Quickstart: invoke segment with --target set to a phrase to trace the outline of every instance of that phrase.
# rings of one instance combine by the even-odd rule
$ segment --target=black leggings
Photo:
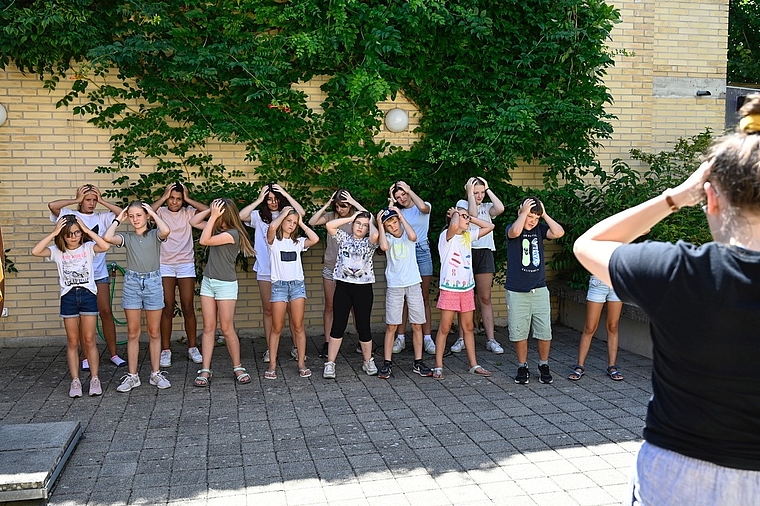
[[[330,334],[332,338],[342,339],[347,325],[352,306],[354,311],[358,335],[361,342],[370,342],[372,339],[370,325],[372,307],[374,298],[372,284],[354,284],[336,280],[336,287],[333,302],[333,321]]]

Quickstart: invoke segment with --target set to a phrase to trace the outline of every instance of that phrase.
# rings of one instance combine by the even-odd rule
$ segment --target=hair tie
[[[740,120],[739,127],[740,131],[746,134],[750,134],[760,132],[760,114],[749,114]]]

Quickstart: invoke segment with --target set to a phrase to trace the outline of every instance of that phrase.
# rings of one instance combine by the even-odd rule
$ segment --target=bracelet
[[[665,195],[665,199],[667,204],[672,212],[676,212],[679,211],[679,207],[675,204],[671,196],[669,195]]]
[[[115,218],[114,218],[112,222],[112,224],[115,223],[119,224],[120,226],[121,222],[121,221]]]

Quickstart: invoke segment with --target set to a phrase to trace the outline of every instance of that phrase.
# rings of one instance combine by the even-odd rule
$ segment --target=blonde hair
[[[299,213],[295,209],[291,209],[285,217],[283,217],[276,231],[276,237],[278,240],[282,240],[284,235],[282,229],[282,227],[286,218],[291,215],[296,215],[299,225],[301,218]],[[290,238],[294,243],[298,242],[298,238],[300,237],[300,228],[297,226],[293,233],[291,234]]]
[[[222,213],[215,222],[211,233],[215,235],[228,230],[233,229],[238,231],[240,242],[240,251],[247,257],[254,256],[255,252],[240,218],[238,208],[232,200],[225,198],[219,199],[224,205]]]

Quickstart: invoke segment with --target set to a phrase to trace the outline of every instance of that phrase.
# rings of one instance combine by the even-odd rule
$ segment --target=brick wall
[[[108,164],[111,155],[108,133],[93,127],[66,108],[56,109],[54,103],[62,97],[63,91],[47,92],[35,76],[25,76],[12,66],[0,72],[0,101],[8,110],[8,120],[0,129],[0,219],[6,246],[20,273],[7,276],[6,301],[10,316],[0,320],[0,338],[65,335],[58,313],[59,302],[55,266],[29,255],[30,248],[51,229],[46,202],[75,195],[76,187],[90,182],[109,189],[113,176],[93,173],[95,166]],[[725,83],[727,16],[728,0],[703,2],[630,0],[614,3],[622,12],[622,22],[613,29],[610,48],[629,51],[629,56],[620,55],[606,78],[615,102],[607,109],[616,116],[613,137],[599,150],[599,158],[607,167],[613,158],[621,158],[636,166],[627,153],[633,147],[654,151],[669,148],[678,137],[695,135],[707,126],[722,131]],[[308,299],[306,325],[313,329],[322,329],[322,243],[304,255]],[[262,311],[254,273],[239,273],[240,291],[236,322],[239,329],[261,329]],[[384,111],[398,106],[410,114],[409,130],[396,134],[384,130],[378,135],[402,146],[412,145],[416,138],[411,132],[418,124],[417,110],[400,95],[395,100],[379,104]],[[209,146],[219,160],[231,167],[251,172],[240,147]],[[382,325],[384,302],[384,256],[375,256],[377,280],[373,322]],[[538,187],[542,185],[541,166],[523,165],[512,173],[514,184]],[[322,100],[319,87],[327,78],[319,77],[298,86],[309,95],[309,105],[317,110]],[[506,321],[504,289],[495,285],[492,299],[498,324]],[[108,254],[108,260],[125,265],[124,253],[118,249]],[[115,303],[117,318],[124,318],[119,308],[120,282]],[[697,88],[712,91],[709,97],[696,97]],[[550,256],[557,248],[550,244],[546,252]],[[175,330],[181,330],[181,320],[175,320]],[[150,162],[145,162],[142,170],[150,169]],[[434,311],[434,326],[438,318]]]

